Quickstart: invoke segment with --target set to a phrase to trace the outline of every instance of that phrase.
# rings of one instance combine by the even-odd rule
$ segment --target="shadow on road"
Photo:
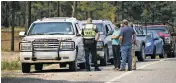
[[[74,81],[60,80],[48,80],[33,78],[23,78],[9,77],[2,77],[1,80],[2,83],[103,83],[105,82],[97,81]]]

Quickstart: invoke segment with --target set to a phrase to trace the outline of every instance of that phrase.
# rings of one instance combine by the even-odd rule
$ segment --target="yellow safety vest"
[[[92,24],[86,24],[84,30],[83,29],[84,36],[82,37],[86,39],[95,38],[96,34],[95,29],[96,29],[96,25]]]

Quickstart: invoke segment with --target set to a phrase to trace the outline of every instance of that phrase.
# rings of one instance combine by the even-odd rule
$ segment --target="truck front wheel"
[[[29,73],[30,71],[31,65],[28,63],[21,63],[22,68],[22,72],[25,73]]]

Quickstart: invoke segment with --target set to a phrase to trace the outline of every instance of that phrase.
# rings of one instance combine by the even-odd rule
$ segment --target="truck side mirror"
[[[25,32],[20,32],[19,35],[20,37],[24,37],[25,36]]]

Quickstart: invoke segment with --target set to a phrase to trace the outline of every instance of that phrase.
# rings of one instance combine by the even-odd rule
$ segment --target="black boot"
[[[96,66],[95,71],[101,71],[101,69],[97,67]]]

